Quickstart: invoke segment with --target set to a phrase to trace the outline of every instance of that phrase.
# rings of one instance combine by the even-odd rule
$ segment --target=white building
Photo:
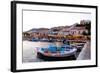
[[[88,33],[88,30],[84,28],[86,27],[81,27],[71,26],[70,28],[64,29],[58,32],[60,33],[57,34],[66,35],[82,35],[84,31],[85,32]]]

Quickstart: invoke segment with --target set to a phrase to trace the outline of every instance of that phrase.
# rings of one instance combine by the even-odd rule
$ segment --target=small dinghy
[[[57,45],[49,45],[48,48],[38,48],[37,55],[38,58],[48,61],[55,61],[68,60],[74,60],[77,58],[75,56],[77,49],[72,47],[69,45],[63,45],[60,47],[55,46]]]

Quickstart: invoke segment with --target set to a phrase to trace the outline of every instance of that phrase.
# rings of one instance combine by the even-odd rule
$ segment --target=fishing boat
[[[42,42],[48,42],[49,40],[45,38],[39,40]]]
[[[57,40],[55,39],[49,39],[48,43],[49,42],[55,42]]]
[[[40,40],[37,38],[32,38],[31,41],[35,41],[35,42]]]
[[[75,44],[76,43],[70,45],[77,48],[77,52],[81,52],[82,48],[83,48],[85,43],[77,43]]]
[[[46,61],[56,61],[69,60],[74,60],[77,58],[75,56],[77,49],[72,47],[69,45],[63,45],[60,47],[58,47],[54,45],[49,45],[49,47],[45,48],[38,48],[37,55],[37,57]]]

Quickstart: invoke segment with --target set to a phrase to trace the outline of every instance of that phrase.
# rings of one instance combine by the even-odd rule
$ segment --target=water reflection
[[[39,48],[44,47],[45,48],[49,46],[47,45],[54,44],[58,47],[64,44],[61,42],[53,42],[55,43],[49,42],[37,42],[27,41],[23,41],[23,58],[22,62],[26,63],[29,62],[42,62],[44,60],[37,58],[37,47],[41,47]]]

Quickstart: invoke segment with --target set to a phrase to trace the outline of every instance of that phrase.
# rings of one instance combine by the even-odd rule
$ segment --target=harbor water
[[[22,54],[22,61],[23,63],[36,62],[43,62],[44,60],[37,58],[37,49],[40,48],[46,48],[51,44],[53,44],[57,46],[58,47],[62,46],[64,44],[61,42],[48,42],[34,41],[29,41],[25,40],[27,41],[23,41],[23,47],[22,51],[23,49]],[[84,45],[81,49],[80,47],[81,51],[77,51],[75,55],[76,57],[77,58],[81,60],[85,59],[86,58],[86,59],[90,59],[90,54],[91,56],[90,51],[90,44],[89,43],[91,42],[86,43],[88,44],[85,43],[85,47]],[[88,54],[86,55],[87,54],[84,55],[83,53],[85,52],[86,53],[87,50]],[[81,57],[79,54],[81,54],[82,53]],[[79,57],[78,58],[78,56],[79,56]],[[85,58],[84,58],[84,57],[85,57]]]
[[[23,63],[32,62],[42,62],[44,60],[37,58],[37,49],[40,48],[45,48],[49,46],[47,45],[54,44],[58,47],[64,44],[61,42],[42,42],[38,41],[40,42],[27,41],[23,41],[23,52],[22,59],[23,57],[22,61]]]

